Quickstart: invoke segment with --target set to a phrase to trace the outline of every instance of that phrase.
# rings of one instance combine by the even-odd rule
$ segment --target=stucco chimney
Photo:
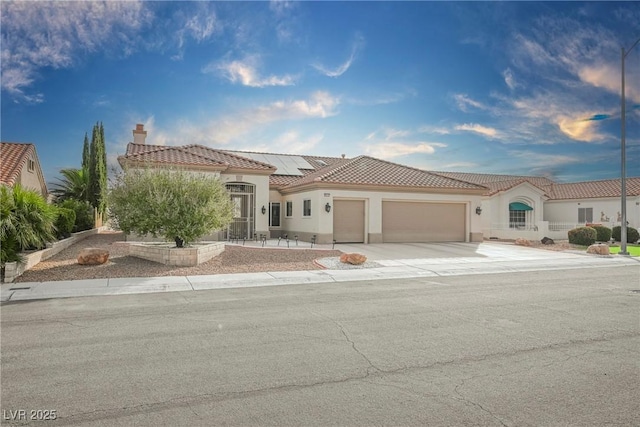
[[[146,134],[147,136],[147,131],[144,130],[144,125],[142,124],[136,124],[136,129],[133,130],[133,139],[134,137],[133,143],[138,144],[145,144]]]

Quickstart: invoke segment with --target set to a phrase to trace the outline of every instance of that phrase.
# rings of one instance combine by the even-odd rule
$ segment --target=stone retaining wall
[[[179,248],[165,243],[161,244],[145,243],[146,244],[132,243],[129,244],[129,255],[167,265],[178,266],[194,266],[205,262],[225,251],[225,242],[211,242],[209,243],[198,243],[191,247],[183,248]]]
[[[72,233],[71,237],[49,244],[49,247],[42,250],[29,253],[21,253],[24,258],[24,263],[10,262],[5,265],[4,283],[9,283],[40,262],[50,258],[65,249],[78,242],[83,240],[89,236],[97,233],[103,229],[102,227],[75,233]]]

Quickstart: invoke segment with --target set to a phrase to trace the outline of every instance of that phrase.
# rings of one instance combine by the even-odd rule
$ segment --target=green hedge
[[[640,234],[637,229],[627,226],[627,243],[636,243],[640,238]],[[617,242],[621,242],[621,226],[615,226],[612,230],[612,238]]]
[[[597,234],[596,239],[596,241],[601,242],[608,242],[611,238],[612,230],[609,228],[605,226],[599,225],[592,225],[590,227],[595,229]]]
[[[74,210],[66,208],[58,207],[57,210],[57,217],[55,223],[57,239],[61,239],[68,238],[73,230],[75,224],[76,218],[76,214]]]
[[[591,227],[579,227],[569,231],[568,234],[569,243],[580,245],[587,246],[591,245],[595,243],[597,237],[597,233],[595,229]]]
[[[90,203],[72,199],[68,199],[58,204],[58,207],[74,210],[76,216],[74,225],[73,232],[85,231],[94,228],[93,208],[88,204]]]

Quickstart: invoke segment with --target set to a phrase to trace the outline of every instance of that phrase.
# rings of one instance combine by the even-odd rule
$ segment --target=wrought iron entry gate
[[[230,195],[233,206],[233,221],[228,227],[226,232],[225,239],[239,238],[240,239],[244,238],[251,239],[255,231],[255,184],[237,183],[226,183],[226,188]]]

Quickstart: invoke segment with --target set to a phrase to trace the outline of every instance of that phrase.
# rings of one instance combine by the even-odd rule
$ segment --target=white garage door
[[[334,239],[339,243],[364,243],[365,223],[365,205],[363,200],[334,200],[333,217],[333,229]]]
[[[382,226],[383,242],[396,242],[400,243],[417,242],[465,242],[465,204],[412,202],[382,201]]]

